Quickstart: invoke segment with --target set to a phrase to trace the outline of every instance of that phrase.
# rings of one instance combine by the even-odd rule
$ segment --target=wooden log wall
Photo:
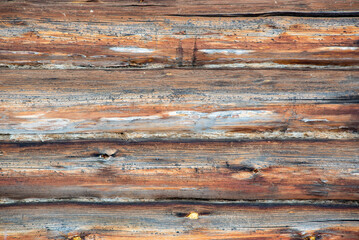
[[[212,239],[359,240],[359,1],[355,0],[197,0],[80,0],[76,1],[64,0],[2,0],[0,4],[0,240],[55,239],[71,240],[160,239]]]

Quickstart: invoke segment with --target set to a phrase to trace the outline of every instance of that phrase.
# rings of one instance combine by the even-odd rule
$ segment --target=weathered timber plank
[[[101,70],[90,71],[86,70],[1,70],[0,139],[6,141],[18,140],[27,141],[39,141],[83,138],[87,139],[100,138],[108,138],[132,140],[145,139],[264,139],[311,138],[309,139],[352,139],[358,137],[359,107],[357,103],[359,84],[357,71],[308,71],[286,70],[148,70],[105,71]]]
[[[184,202],[159,202],[155,203],[92,204],[77,204],[73,203],[0,206],[0,237],[7,240],[20,239],[24,240],[31,239],[107,239],[111,240],[116,239],[243,239],[281,239],[285,240],[302,239],[317,239],[326,240],[333,239],[357,240],[359,235],[359,209],[357,204],[294,204],[246,203],[208,203],[202,202],[198,203]],[[186,217],[192,212],[192,218]],[[198,219],[196,217],[193,213],[198,213]]]
[[[138,103],[161,104],[177,104],[202,105],[206,103],[212,105],[260,106],[266,103],[305,103],[316,104],[320,103],[331,104],[358,103],[359,85],[359,71],[319,70],[288,70],[284,69],[272,70],[247,70],[243,69],[237,70],[186,69],[144,70],[27,70],[16,69],[17,71],[0,69],[0,86],[2,106],[8,104],[18,107],[38,106],[43,107],[50,105],[56,107],[66,107],[89,104],[122,104],[132,105]]]
[[[316,199],[359,200],[359,162],[358,141],[275,141],[241,142],[152,142],[134,143],[99,141],[93,142],[29,143],[0,143],[0,196],[5,199],[55,199],[70,198],[77,199],[90,198],[109,199],[219,199],[235,200],[248,199]]]
[[[285,17],[242,18],[176,17],[145,17],[125,17],[113,20],[105,20],[98,18],[81,21],[64,19],[60,20],[54,19],[45,12],[40,19],[22,17],[21,14],[14,17],[9,17],[5,14],[0,14],[0,63],[1,67],[20,68],[71,69],[75,68],[160,68],[169,67],[234,68],[298,68],[359,69],[358,51],[359,37],[359,17],[343,18],[307,18]]]
[[[314,12],[318,14],[312,16],[328,15],[328,11],[333,17],[342,13],[359,11],[359,3],[354,0],[331,1],[319,0],[249,0],[234,1],[224,0],[199,0],[195,1],[189,0],[177,0],[173,1],[167,0],[123,0],[119,1],[111,0],[91,1],[83,0],[75,1],[67,0],[47,1],[29,0],[23,1],[16,0],[14,1],[2,1],[0,4],[0,13],[2,16],[15,18],[20,17],[42,19],[44,16],[54,18],[58,20],[95,20],[120,19],[124,16],[169,16],[173,15],[228,16],[242,14],[250,16],[258,16],[254,14],[283,14],[299,16]]]

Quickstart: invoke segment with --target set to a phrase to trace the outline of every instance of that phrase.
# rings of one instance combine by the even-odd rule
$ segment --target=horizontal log
[[[5,199],[84,199],[88,198],[111,199],[115,198],[124,199],[225,199],[229,200],[248,199],[322,199],[359,200],[359,168],[358,141],[280,141],[238,142],[152,142],[132,143],[105,141],[87,142],[34,143],[1,143],[0,148],[0,196]]]
[[[0,237],[7,240],[20,239],[26,240],[31,239],[70,239],[74,240],[107,239],[233,239],[281,239],[285,240],[300,239],[308,239],[335,240],[339,239],[354,240],[358,239],[359,223],[359,212],[357,204],[302,204],[240,203],[233,203],[227,204],[223,203],[163,202],[150,203],[95,204],[83,203],[73,203],[20,205],[0,206]]]
[[[1,70],[0,141],[34,141],[106,138],[128,140],[155,139],[280,139],[296,138],[317,139],[354,139],[358,137],[359,107],[357,103],[359,84],[357,71],[308,71],[286,70],[157,70],[126,70],[121,71],[87,70]]]
[[[345,18],[312,18],[278,17],[247,18],[235,17],[222,18],[218,17],[181,17],[173,16],[165,17],[155,16],[122,17],[119,19],[85,18],[85,20],[57,19],[40,10],[41,18],[36,20],[36,14],[21,9],[21,13],[32,14],[28,18],[19,15],[14,11],[6,10],[16,16],[8,16],[4,13],[0,15],[0,66],[10,68],[72,69],[113,68],[166,68],[170,67],[179,68],[272,68],[359,69],[358,47],[359,39],[357,35],[359,17]]]
[[[359,6],[357,1],[348,0],[336,1],[314,0],[257,0],[253,1],[247,0],[236,1],[222,0],[199,0],[195,1],[187,0],[178,0],[174,1],[164,0],[120,0],[122,1],[110,0],[93,1],[83,0],[74,1],[68,0],[43,1],[33,0],[26,0],[24,1],[2,1],[0,4],[0,14],[7,17],[21,17],[41,19],[47,16],[60,20],[88,20],[86,19],[95,20],[120,19],[124,16],[164,16],[179,15],[218,16],[230,16],[235,15],[258,16],[254,14],[280,14],[305,16],[309,13],[315,13],[321,16],[330,16],[343,15],[343,13],[357,13]]]

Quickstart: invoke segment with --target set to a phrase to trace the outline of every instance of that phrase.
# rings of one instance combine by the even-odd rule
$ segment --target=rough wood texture
[[[358,141],[296,141],[224,142],[149,142],[139,143],[111,142],[96,142],[32,143],[27,144],[23,143],[0,144],[1,155],[0,170],[0,196],[7,199],[24,199],[28,198],[49,199],[86,199],[90,198],[109,199],[210,199],[214,200],[261,199],[322,199],[355,200],[359,199],[359,164]]]
[[[69,239],[73,240],[126,239],[216,239],[359,240],[359,101],[359,1],[355,0],[231,0],[77,0],[16,0],[0,2],[0,239]]]
[[[17,14],[17,18],[0,15],[0,66],[11,68],[21,67],[26,68],[64,69],[79,68],[153,68],[176,67],[229,68],[315,68],[342,69],[359,69],[358,51],[359,37],[358,17],[344,18],[309,18],[287,17],[244,18],[168,17],[124,17],[120,19],[87,19],[87,21],[61,19],[54,19],[45,12],[41,19],[27,18]]]
[[[0,237],[7,240],[20,239],[84,239],[88,240],[101,239],[240,239],[281,239],[285,240],[304,239],[336,240],[340,239],[351,240],[357,240],[359,236],[358,231],[359,209],[357,204],[294,204],[256,203],[233,203],[227,204],[219,203],[162,202],[152,203],[95,204],[74,204],[70,203],[50,204],[44,204],[4,206],[0,207],[0,219],[2,223]],[[189,213],[198,213],[198,219],[188,218]]]
[[[39,19],[50,16],[56,19],[67,20],[87,20],[119,19],[124,16],[151,16],[155,17],[176,15],[181,16],[235,16],[239,15],[252,16],[280,15],[311,16],[350,16],[358,14],[359,6],[358,1],[352,0],[331,1],[319,0],[242,0],[238,1],[220,0],[144,0],[84,0],[73,1],[69,0],[16,0],[14,1],[1,1],[1,7],[0,14],[7,17],[14,18],[18,18],[20,15],[26,18]]]
[[[307,71],[285,70],[161,70],[131,71],[47,70],[1,70],[1,84],[0,131],[2,140],[44,141],[49,140],[108,138],[128,140],[157,139],[283,139],[291,138],[312,139],[353,139],[358,138],[359,107],[357,103],[359,84],[357,71]]]

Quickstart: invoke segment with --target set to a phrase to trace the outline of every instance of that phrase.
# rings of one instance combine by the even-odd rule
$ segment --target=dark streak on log
[[[229,17],[158,17],[154,20],[150,17],[143,16],[125,17],[118,19],[95,18],[91,20],[87,18],[83,21],[68,18],[58,19],[57,15],[50,12],[38,19],[26,17],[22,15],[10,17],[5,14],[0,14],[2,25],[0,29],[0,66],[4,68],[59,69],[120,69],[131,68],[154,69],[175,67],[208,68],[272,68],[355,69],[359,68],[357,37],[358,27],[358,17],[343,18],[321,18],[267,17],[251,18]],[[177,46],[180,40],[181,46]]]
[[[75,18],[73,17],[82,18],[106,17],[127,16],[166,16],[175,14],[179,15],[200,16],[204,15],[209,16],[219,16],[224,17],[229,16],[255,17],[276,16],[313,17],[321,16],[328,17],[353,17],[358,15],[358,2],[349,0],[336,1],[314,0],[284,0],[286,1],[279,0],[275,1],[269,0],[254,1],[248,0],[237,1],[223,0],[214,0],[198,1],[184,0],[168,1],[149,0],[143,1],[142,0],[110,1],[106,0],[102,1],[32,1],[2,1],[0,9],[4,9],[0,13],[5,15],[18,14],[24,7],[29,12],[21,14],[32,16],[29,14],[33,12],[35,17],[43,12],[51,13],[58,17]],[[66,15],[60,14],[65,12]]]
[[[89,141],[83,142],[73,141],[71,142],[45,143],[4,143],[0,144],[1,156],[0,195],[5,198],[16,199],[36,198],[45,199],[97,198],[162,199],[220,199],[225,200],[254,199],[322,199],[357,200],[359,196],[358,165],[359,158],[357,149],[358,141],[264,141],[234,142],[155,142],[130,143],[111,141]]]
[[[357,205],[343,204],[336,205],[328,204],[324,206],[316,204],[281,204],[259,203],[231,203],[181,202],[170,201],[172,202],[99,204],[77,203],[48,203],[0,206],[0,222],[4,224],[2,236],[8,239],[14,239],[18,236],[22,239],[71,239],[76,236],[82,237],[79,239],[96,239],[100,238],[113,239],[126,239],[130,238],[143,239],[153,238],[160,239],[229,239],[245,238],[268,239],[308,239],[313,236],[317,239],[347,239],[354,240],[358,235],[358,228],[359,214]],[[198,219],[189,219],[188,215],[194,212],[198,215]]]
[[[213,14],[171,14],[168,16],[194,17],[243,17],[248,18],[271,17],[277,16],[292,17],[296,17],[319,18],[348,18],[359,17],[359,12],[354,11],[352,12],[275,12],[253,13],[235,13],[219,14],[221,13]]]
[[[16,70],[2,70],[2,85],[0,89],[2,96],[1,116],[0,123],[1,140],[6,141],[11,139],[25,141],[32,139],[37,141],[71,139],[71,134],[80,134],[76,138],[97,138],[111,138],[130,141],[139,141],[153,139],[231,139],[282,139],[295,138],[316,139],[357,138],[359,116],[357,103],[359,84],[355,71],[312,71],[284,70],[148,70],[119,71],[87,70]],[[64,134],[69,134],[67,139]]]

